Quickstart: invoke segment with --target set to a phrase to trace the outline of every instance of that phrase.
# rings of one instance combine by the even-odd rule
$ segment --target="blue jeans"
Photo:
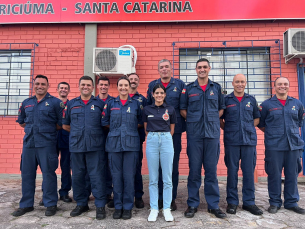
[[[173,162],[174,154],[173,141],[170,132],[149,132],[147,136],[146,145],[146,154],[149,172],[149,183],[150,203],[151,209],[158,210],[158,194],[159,162],[160,162],[162,170],[163,186],[163,208],[165,209],[169,208],[172,200],[172,178]]]

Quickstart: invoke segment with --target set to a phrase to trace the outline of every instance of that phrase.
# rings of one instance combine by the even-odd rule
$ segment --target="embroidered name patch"
[[[199,96],[199,93],[195,94],[191,94],[187,97],[189,97]]]
[[[235,105],[237,104],[232,104],[227,106],[226,107],[226,108],[233,107],[237,106]]]
[[[113,110],[120,110],[120,108],[111,108],[111,112]]]
[[[270,111],[279,110],[282,110],[282,108],[280,107],[276,108],[272,108],[268,110]]]
[[[75,109],[82,108],[82,106],[75,106],[77,107],[72,107],[71,110]]]
[[[23,108],[25,109],[29,107],[34,107],[34,105],[28,105]]]

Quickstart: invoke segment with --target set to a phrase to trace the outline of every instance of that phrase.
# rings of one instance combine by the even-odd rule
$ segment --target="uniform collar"
[[[50,98],[52,96],[47,92],[45,96],[45,97],[40,100],[41,101],[47,98]],[[37,101],[37,99],[36,95],[35,95],[30,98],[36,98]]]
[[[237,97],[233,94],[235,93],[233,92],[228,95],[227,96],[231,98]],[[243,97],[249,97],[249,94],[246,93],[245,92]]]
[[[110,95],[108,93],[106,100],[109,99]],[[94,98],[99,99],[100,99],[99,96],[99,94]],[[102,100],[102,99],[101,98],[101,100]]]
[[[135,94],[133,95],[135,96],[136,95],[140,96],[140,95],[137,90]]]
[[[167,107],[167,105],[164,101],[163,104],[160,106],[157,106],[159,107],[165,107],[163,108]],[[154,102],[152,105],[154,107],[158,107],[155,105],[155,104]]]
[[[278,100],[277,95],[276,97],[276,93],[271,99],[272,100]],[[287,95],[287,100],[292,100],[292,97],[288,96]]]
[[[92,95],[91,96],[89,100],[89,101],[93,99],[96,100],[97,98]],[[76,100],[81,100],[81,96],[77,97],[76,96]]]
[[[198,84],[198,79],[196,79],[193,84],[193,86],[199,86],[200,88],[199,82]],[[214,82],[209,79],[208,80],[207,86],[208,85],[214,85]]]
[[[120,101],[120,96],[117,96],[115,99],[115,101]],[[128,99],[126,100],[131,102],[132,100],[130,96],[128,94]]]
[[[171,77],[170,81],[167,83],[171,84],[174,84],[175,82],[175,78]],[[159,78],[158,81],[159,84],[162,84],[161,78]]]

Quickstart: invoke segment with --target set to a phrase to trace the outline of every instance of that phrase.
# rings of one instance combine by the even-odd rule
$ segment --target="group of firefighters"
[[[227,167],[227,214],[235,214],[239,203],[237,186],[239,165],[243,174],[242,209],[259,216],[264,212],[255,205],[254,173],[257,153],[256,149],[257,141],[256,126],[265,134],[265,170],[268,176],[269,213],[276,213],[282,206],[281,192],[282,172],[284,167],[284,208],[305,215],[305,210],[297,205],[299,198],[297,183],[297,178],[302,169],[301,158],[304,146],[304,142],[300,136],[300,127],[302,127],[305,113],[303,104],[295,98],[288,96],[289,80],[282,76],[274,80],[275,95],[258,105],[254,96],[245,93],[247,81],[243,74],[234,75],[232,85],[235,91],[224,97],[220,84],[209,79],[211,67],[208,59],[202,58],[196,62],[196,71],[198,78],[193,82],[186,85],[183,81],[172,77],[172,66],[170,61],[166,59],[160,60],[158,64],[160,78],[148,83],[147,98],[137,92],[140,77],[134,73],[120,78],[117,83],[118,97],[111,97],[108,93],[110,82],[107,77],[100,77],[96,84],[99,93],[98,97],[91,96],[95,86],[90,76],[82,76],[79,81],[80,96],[68,101],[70,86],[65,82],[58,83],[58,99],[48,93],[49,86],[48,77],[37,74],[33,86],[35,95],[23,101],[20,107],[17,122],[24,130],[23,148],[21,157],[22,195],[18,209],[12,215],[19,216],[34,210],[35,183],[37,166],[41,168],[43,179],[42,185],[43,197],[40,204],[46,207],[45,216],[56,215],[58,198],[57,189],[57,177],[55,171],[58,167],[58,156],[60,151],[61,179],[60,199],[66,202],[72,202],[69,192],[73,186],[73,197],[77,205],[70,214],[73,218],[89,210],[88,203],[91,193],[95,196],[96,219],[104,219],[106,215],[105,207],[114,208],[113,219],[131,219],[134,203],[137,208],[144,208],[142,172],[143,144],[147,134],[155,134],[159,137],[169,139],[165,132],[171,133],[169,146],[173,146],[173,152],[169,162],[170,168],[160,167],[157,173],[159,182],[152,179],[151,158],[147,156],[150,180],[151,214],[147,221],[155,221],[158,210],[163,208],[166,221],[173,221],[170,211],[175,211],[177,207],[175,202],[179,180],[179,161],[181,149],[181,134],[186,131],[187,135],[187,153],[189,161],[188,190],[187,208],[183,215],[188,218],[194,217],[200,202],[199,194],[202,178],[201,171],[204,167],[204,191],[208,212],[219,218],[225,218],[226,214],[219,207],[219,189],[217,175],[217,168],[220,152],[220,128],[224,130],[225,163]],[[151,151],[152,144],[147,144],[146,153]],[[158,197],[157,205],[152,199],[152,195]],[[152,187],[157,187],[158,193],[153,192]],[[170,171],[171,180],[166,179]],[[159,149],[160,155],[165,153]],[[158,120],[153,119],[158,116]]]

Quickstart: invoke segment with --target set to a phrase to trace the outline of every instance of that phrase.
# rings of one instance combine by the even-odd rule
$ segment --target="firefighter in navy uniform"
[[[173,169],[172,176],[173,190],[171,208],[174,212],[177,208],[175,201],[177,196],[177,192],[179,180],[179,161],[181,149],[181,136],[186,127],[184,118],[180,114],[180,98],[182,90],[185,88],[185,84],[182,80],[173,78],[172,75],[172,67],[170,61],[166,59],[161,59],[158,64],[158,70],[160,78],[149,83],[147,91],[147,105],[151,105],[155,102],[152,95],[154,86],[157,84],[162,84],[166,89],[166,95],[165,102],[169,105],[174,107],[176,112],[177,120],[175,127],[175,132],[173,136],[174,152]],[[158,185],[159,191],[159,209],[163,208],[163,192],[162,171],[160,166],[159,173],[159,181]]]
[[[57,190],[57,177],[55,171],[58,166],[58,156],[56,151],[57,133],[57,129],[60,129],[62,124],[62,113],[64,106],[62,101],[52,96],[47,92],[49,88],[48,77],[41,75],[37,75],[34,81],[34,86],[35,96],[29,98],[23,101],[22,105],[20,107],[17,121],[24,129],[25,135],[23,141],[23,146],[21,167],[22,183],[22,197],[19,204],[19,208],[11,215],[16,216],[20,216],[28,212],[33,211],[36,175],[37,166],[39,165],[42,172],[44,185],[43,194],[43,200],[44,206],[48,208],[45,213],[46,216],[51,216],[55,214],[57,210],[57,203],[58,199]]]
[[[136,166],[135,181],[135,206],[138,208],[144,208],[144,202],[142,198],[143,194],[144,194],[143,189],[143,181],[141,171],[142,167],[143,151],[143,143],[145,140],[145,134],[144,127],[140,127],[142,128],[138,128],[138,130],[140,138],[140,149],[138,157],[138,161]],[[131,85],[129,91],[129,96],[133,99],[139,101],[143,108],[146,106],[147,102],[146,98],[141,94],[138,93],[137,89],[139,85],[139,76],[135,73],[133,73],[128,75],[128,79],[130,80]]]
[[[232,214],[236,214],[236,210],[239,203],[237,184],[238,184],[238,177],[239,163],[241,160],[241,167],[243,174],[243,186],[242,190],[243,198],[243,209],[248,211],[255,215],[262,215],[263,211],[258,208],[255,204],[254,172],[256,164],[256,150],[257,138],[255,126],[258,126],[260,114],[257,104],[256,99],[252,96],[244,92],[247,83],[246,78],[243,74],[238,74],[234,76],[232,84],[234,89],[232,93],[225,97],[225,102],[226,108],[223,115],[220,120],[221,127],[224,131],[225,163],[227,167],[227,213]]]
[[[102,76],[98,78],[97,83],[97,89],[99,90],[99,94],[95,97],[98,99],[101,99],[103,102],[107,104],[109,100],[115,98],[108,94],[109,87],[110,85],[110,81],[107,77],[103,76]],[[112,179],[108,161],[108,154],[107,152],[105,153],[107,165],[106,172],[106,186],[107,202],[107,206],[110,208],[114,208],[114,204],[112,196],[113,188],[112,183]],[[86,174],[86,191],[88,198],[88,200],[91,194],[91,186],[90,179],[88,174]],[[109,131],[106,127],[104,130],[104,137],[105,143]]]
[[[61,174],[61,189],[57,192],[59,192],[60,200],[62,200],[65,202],[72,202],[72,200],[68,195],[71,188],[72,183],[71,178],[70,154],[69,147],[69,132],[65,130],[61,129],[59,129],[57,135],[57,147],[58,153],[59,155],[59,150],[61,155],[60,160],[60,165],[62,173]],[[58,84],[57,91],[59,95],[58,97],[66,106],[66,104],[69,100],[67,98],[70,91],[70,85],[65,82],[61,82]]]
[[[299,196],[297,184],[297,180],[298,174],[302,171],[301,158],[304,147],[304,142],[300,135],[300,129],[303,125],[305,112],[304,114],[304,105],[298,100],[292,97],[288,96],[289,86],[289,80],[285,77],[279,77],[274,82],[275,95],[271,98],[263,102],[260,106],[260,111],[261,115],[260,122],[258,126],[265,134],[265,170],[268,176],[268,187],[270,208],[269,206],[268,211],[270,213],[275,213],[281,208],[282,202],[281,195],[282,191],[281,186],[282,181],[281,179],[283,167],[285,176],[284,187],[284,208],[300,214],[305,214],[305,209],[298,206]]]
[[[186,217],[190,218],[194,216],[200,203],[199,194],[199,189],[201,185],[201,170],[203,165],[205,171],[204,188],[205,197],[208,205],[208,211],[219,218],[225,218],[226,214],[219,209],[219,190],[217,176],[217,167],[220,151],[220,124],[219,117],[221,117],[225,108],[224,99],[221,88],[219,84],[208,79],[208,75],[211,68],[208,60],[204,58],[197,60],[196,66],[196,70],[198,77],[195,82],[188,84],[182,92],[180,108],[181,115],[186,118],[187,126],[187,151],[189,162],[188,190],[188,199],[187,201],[188,207],[184,214]]]
[[[90,179],[93,196],[95,197],[96,213],[96,219],[100,220],[106,217],[105,207],[107,199],[105,181],[106,183],[106,165],[104,145],[104,134],[101,122],[103,109],[105,104],[102,100],[95,98],[92,94],[94,87],[92,78],[88,76],[82,76],[79,81],[79,88],[81,95],[78,97],[69,101],[66,106],[63,118],[63,129],[64,129],[70,132],[69,147],[71,153],[72,173],[72,177],[73,197],[77,204],[77,206],[71,211],[70,216],[75,217],[89,210],[88,203],[88,197],[85,188],[85,176],[87,172],[90,178]]]
[[[141,115],[142,112],[140,102],[129,97],[130,80],[125,76],[118,79],[117,84],[119,95],[117,98],[111,100],[105,105],[102,122],[103,126],[109,127],[109,133],[106,142],[106,150],[108,153],[110,169],[111,170],[113,185],[114,201],[115,211],[113,215],[113,219],[119,219],[121,218],[126,220],[132,218],[132,210],[133,206],[135,189],[134,188],[134,181],[136,168],[136,164],[138,159],[138,153],[140,149],[140,140],[138,132],[138,127],[141,127],[142,120]]]

